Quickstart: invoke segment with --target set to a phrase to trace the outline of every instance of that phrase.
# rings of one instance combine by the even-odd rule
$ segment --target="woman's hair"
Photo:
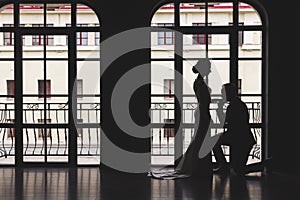
[[[192,69],[193,73],[197,74],[198,73],[199,73],[195,66],[194,65]]]

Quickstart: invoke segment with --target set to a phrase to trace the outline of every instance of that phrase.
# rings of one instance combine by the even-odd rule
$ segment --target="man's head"
[[[222,93],[223,98],[227,100],[228,101],[229,101],[238,96],[237,89],[237,87],[232,83],[226,83],[222,85],[221,93]]]

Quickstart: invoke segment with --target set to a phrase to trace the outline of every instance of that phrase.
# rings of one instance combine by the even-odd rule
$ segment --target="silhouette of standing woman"
[[[155,172],[151,172],[152,177],[162,179],[170,179],[190,177],[208,176],[209,178],[212,174],[212,162],[211,157],[212,157],[210,152],[202,158],[199,157],[199,152],[210,125],[211,121],[211,117],[210,113],[209,108],[211,101],[210,93],[210,89],[207,85],[204,80],[208,76],[211,71],[211,64],[208,58],[202,58],[204,59],[199,59],[195,66],[193,66],[192,70],[197,76],[193,84],[193,88],[197,99],[197,107],[195,111],[195,119],[194,134],[191,142],[189,146],[184,155],[177,159],[179,163],[175,168],[175,170],[160,170]]]
[[[199,156],[199,152],[204,140],[206,135],[209,130],[209,126],[211,122],[211,117],[209,109],[211,101],[211,97],[210,95],[211,89],[207,85],[204,80],[210,74],[211,70],[211,64],[209,59],[204,58],[198,60],[197,65],[193,66],[192,71],[196,74],[198,74],[193,84],[193,89],[197,99],[197,107],[195,111],[195,118],[194,135],[192,141],[187,150],[176,169],[180,173],[189,174],[195,176],[210,175],[212,172],[211,159],[211,155],[209,152],[205,157],[201,158]]]

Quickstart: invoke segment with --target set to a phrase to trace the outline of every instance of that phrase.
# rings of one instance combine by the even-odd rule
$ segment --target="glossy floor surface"
[[[192,180],[188,179],[168,180],[161,180],[153,179],[144,175],[132,175],[102,171],[98,168],[95,167],[91,168],[74,168],[70,169],[62,168],[28,168],[24,169],[6,168],[0,168],[0,200],[10,200],[14,199],[21,200],[63,200],[67,199],[74,200],[78,199],[83,200],[95,200],[99,199],[112,200],[161,200],[159,199],[168,200],[208,200],[212,199],[219,200],[230,200],[234,199],[241,200],[251,199],[256,200],[265,200],[300,199],[300,188],[299,175],[286,175],[275,173],[262,176],[258,173],[250,174],[245,177],[239,177],[231,175],[224,176],[214,175],[208,179],[198,179]]]

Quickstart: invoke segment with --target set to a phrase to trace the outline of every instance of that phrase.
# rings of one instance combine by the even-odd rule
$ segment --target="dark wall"
[[[294,172],[298,170],[297,161],[299,161],[299,147],[297,147],[298,136],[299,132],[296,128],[297,120],[298,103],[296,95],[298,92],[299,79],[297,76],[296,69],[299,65],[297,52],[300,52],[295,47],[299,46],[298,39],[298,31],[296,31],[296,18],[297,8],[294,1],[289,0],[285,1],[280,1],[260,0],[269,17],[269,106],[269,140],[270,154],[273,158],[274,162],[273,166],[275,170],[290,172]],[[158,3],[165,1],[153,0],[136,0],[126,1],[122,0],[106,1],[92,1],[96,6],[93,8],[98,11],[101,19],[102,31],[102,39],[106,39],[122,31],[140,27],[148,26],[154,9]],[[106,86],[102,88],[103,129],[108,131],[113,141],[124,148],[132,151],[141,152],[146,151],[150,141],[124,136],[122,131],[116,125],[113,121],[110,108],[111,94],[115,82],[127,71],[138,65],[149,61],[149,50],[141,50],[125,55],[112,64],[106,74],[103,74],[102,84]],[[149,86],[139,90],[134,99],[135,105],[134,109],[131,109],[134,117],[142,124],[148,123],[149,118],[145,117],[150,104],[149,93]],[[123,48],[121,43],[111,48],[109,52],[103,49],[102,57],[114,53],[111,49]],[[147,78],[150,71],[146,69],[144,76]]]
[[[288,1],[284,2],[280,1],[275,2],[273,1],[262,0],[261,2],[265,8],[269,17],[269,72],[269,101],[270,107],[269,111],[270,149],[270,153],[274,160],[274,169],[279,171],[292,172],[299,170],[299,153],[300,153],[298,144],[299,138],[299,130],[296,128],[298,116],[298,106],[296,94],[299,93],[299,79],[297,76],[296,70],[298,63],[297,49],[296,48],[299,41],[298,36],[298,31],[296,31],[296,20],[297,6],[295,6],[294,1]]]

